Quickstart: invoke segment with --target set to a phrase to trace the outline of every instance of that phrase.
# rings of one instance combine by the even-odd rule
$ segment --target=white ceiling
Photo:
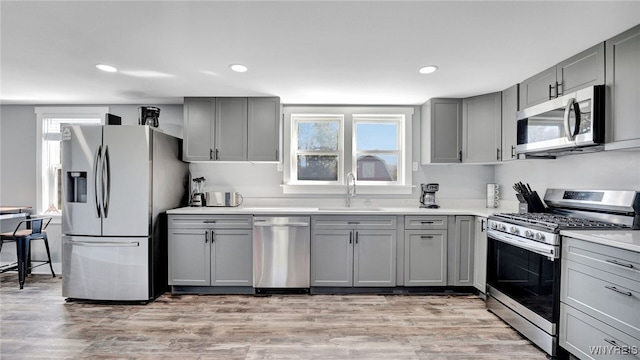
[[[420,104],[433,97],[464,97],[502,90],[566,58],[640,23],[640,1],[304,1],[4,1],[0,2],[1,29],[1,103],[9,104],[179,104],[184,96],[278,96],[288,104]],[[430,75],[420,75],[417,68],[429,64],[439,65],[440,70]],[[119,69],[119,73],[104,73],[94,68],[97,63],[111,64]],[[231,63],[241,63],[250,67],[247,73],[234,73],[228,68]]]

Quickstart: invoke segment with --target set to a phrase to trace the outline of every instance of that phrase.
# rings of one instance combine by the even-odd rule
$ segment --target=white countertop
[[[287,214],[294,215],[398,215],[467,215],[487,217],[493,213],[506,212],[512,211],[512,209],[496,208],[489,208],[473,206],[467,207],[463,206],[459,207],[443,207],[436,209],[429,209],[416,207],[353,207],[349,208],[345,207],[318,207],[262,206],[241,206],[239,207],[186,207],[169,210],[166,212],[171,215],[229,215],[233,214],[260,215],[283,215]]]
[[[602,244],[614,247],[628,250],[640,253],[640,230],[581,230],[577,231],[573,230],[564,230],[560,232],[561,235]]]

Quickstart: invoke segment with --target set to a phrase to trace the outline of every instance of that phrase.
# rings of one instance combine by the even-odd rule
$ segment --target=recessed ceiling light
[[[238,64],[233,64],[229,66],[233,71],[238,72],[245,72],[249,69],[244,65]]]
[[[96,68],[102,71],[109,72],[117,72],[117,68],[114,67],[109,65],[103,64],[98,64],[97,63]]]
[[[435,72],[437,69],[438,71],[438,66],[432,65],[427,65],[429,66],[425,66],[419,69],[419,73],[423,74],[427,74]]]

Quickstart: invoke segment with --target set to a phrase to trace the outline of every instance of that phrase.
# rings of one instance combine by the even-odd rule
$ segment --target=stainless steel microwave
[[[602,145],[605,140],[605,85],[597,85],[573,92],[517,112],[517,138],[516,153],[536,156],[555,155],[564,153],[597,151],[602,149]]]

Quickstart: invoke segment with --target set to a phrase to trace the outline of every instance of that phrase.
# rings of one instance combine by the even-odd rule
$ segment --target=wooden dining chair
[[[50,250],[47,235],[45,230],[53,218],[48,216],[42,217],[34,217],[23,220],[18,224],[13,232],[0,233],[0,252],[5,242],[16,242],[17,262],[0,267],[0,273],[17,270],[19,275],[19,283],[20,289],[23,289],[26,275],[34,268],[42,265],[49,264],[53,278],[55,275],[51,261]],[[45,246],[48,260],[30,260],[31,249],[30,244],[32,240],[42,240]],[[32,263],[37,263],[37,265],[32,265]]]

